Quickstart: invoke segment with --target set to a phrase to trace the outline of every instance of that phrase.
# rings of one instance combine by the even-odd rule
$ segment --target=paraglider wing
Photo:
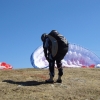
[[[68,53],[67,53],[62,61],[63,67],[88,67],[93,68],[97,66],[99,63],[100,65],[100,58],[98,57],[93,53],[89,50],[75,44],[71,44],[70,42],[69,47]],[[32,66],[35,68],[48,68],[48,64],[47,60],[46,60],[44,55],[43,48],[41,45],[39,48],[38,48],[32,53],[30,58]]]
[[[45,58],[42,46],[41,46],[38,48],[32,53],[30,58],[32,66],[35,68],[47,68],[48,67],[48,63],[46,59]]]
[[[98,57],[92,52],[91,51],[80,46],[75,44],[69,44],[69,50],[65,57],[64,57],[63,61],[67,63],[65,65],[63,62],[63,66],[74,67],[93,67],[94,65],[94,67],[98,64],[100,63],[100,58]]]
[[[4,62],[1,62],[0,65],[0,69],[12,69],[13,67],[11,65]]]

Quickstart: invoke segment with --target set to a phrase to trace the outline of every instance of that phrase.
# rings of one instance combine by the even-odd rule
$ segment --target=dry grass
[[[0,70],[0,100],[100,100],[100,69],[96,69],[80,68],[64,68],[64,74],[62,78],[63,82],[62,84],[58,83],[50,84],[46,84],[45,85],[44,80],[49,78],[48,74],[48,70],[38,69],[25,69],[7,70]],[[55,69],[55,73],[56,73],[54,80],[56,81],[57,77],[57,69]]]

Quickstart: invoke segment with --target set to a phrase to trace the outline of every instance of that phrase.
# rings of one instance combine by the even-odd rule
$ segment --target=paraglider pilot
[[[57,31],[55,30],[53,30],[48,34],[45,33],[41,35],[41,39],[43,43],[44,54],[46,59],[49,63],[49,70],[50,74],[49,72],[50,78],[47,80],[44,81],[47,83],[53,83],[54,81],[53,79],[55,74],[54,69],[56,63],[58,70],[58,78],[56,82],[61,83],[62,83],[62,79],[61,78],[63,74],[62,62],[61,61],[64,57],[68,51],[68,42],[66,38]]]

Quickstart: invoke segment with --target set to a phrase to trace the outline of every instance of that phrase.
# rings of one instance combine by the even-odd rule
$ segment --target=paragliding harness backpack
[[[59,46],[58,45],[59,50],[61,47],[61,49],[67,47],[68,47],[68,42],[65,37],[57,32],[57,31],[54,30],[52,31],[47,35],[49,35],[55,38],[56,39]]]

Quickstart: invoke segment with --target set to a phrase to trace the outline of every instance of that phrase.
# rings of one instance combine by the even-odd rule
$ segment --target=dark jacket
[[[58,52],[62,52],[64,48],[68,47],[68,42],[64,36],[57,32],[53,31],[51,31],[45,38],[43,42],[43,45],[45,57],[47,57],[49,53],[51,53],[53,58],[54,57],[56,56]]]

